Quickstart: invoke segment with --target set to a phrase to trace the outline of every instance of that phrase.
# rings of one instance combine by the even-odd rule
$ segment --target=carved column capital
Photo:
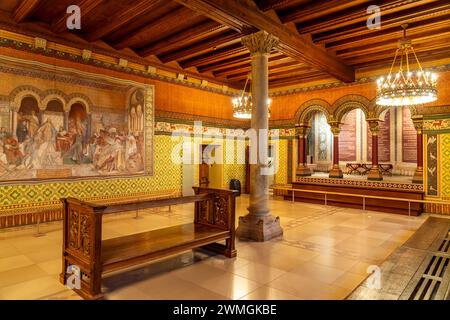
[[[279,39],[270,34],[265,31],[260,31],[241,38],[241,41],[244,46],[249,49],[251,55],[260,54],[270,54],[271,50],[279,44]]]
[[[373,136],[374,135],[378,135],[380,128],[380,121],[378,120],[367,120],[367,121],[369,128],[369,129]]]
[[[340,127],[341,123],[337,122],[330,122],[329,125],[330,125],[330,129],[333,135],[335,136],[339,136],[340,132],[341,132],[341,128]]]
[[[417,132],[417,134],[422,134],[423,132],[423,118],[421,117],[412,117],[413,124]]]
[[[295,130],[295,134],[300,137],[306,137],[309,133],[311,128],[308,126],[296,126]]]

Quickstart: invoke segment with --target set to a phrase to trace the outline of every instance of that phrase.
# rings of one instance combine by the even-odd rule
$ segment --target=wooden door
[[[200,187],[208,187],[210,182],[209,179],[209,165],[206,163],[204,163],[203,154],[204,151],[207,146],[208,145],[202,145],[201,148],[201,155],[200,159],[202,159],[201,163],[199,165],[199,183]]]

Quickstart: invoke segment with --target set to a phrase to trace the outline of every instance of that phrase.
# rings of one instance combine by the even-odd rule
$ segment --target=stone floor
[[[367,268],[372,265],[380,265],[395,249],[403,244],[424,222],[427,216],[411,217],[302,203],[293,203],[272,198],[270,205],[273,214],[280,216],[285,233],[283,237],[264,243],[245,242],[237,241],[238,258],[227,259],[200,251],[190,252],[139,268],[105,278],[103,284],[106,299],[345,299],[367,276]],[[58,275],[61,271],[61,245],[62,239],[61,222],[43,225],[40,230],[47,232],[45,236],[34,238],[35,228],[0,231],[0,299],[80,299],[77,295],[58,282]],[[103,227],[105,239],[188,222],[192,220],[193,209],[190,205],[176,206],[170,213],[165,209],[140,212],[141,219],[133,219],[134,213],[118,215],[105,219]],[[249,199],[243,196],[237,199],[237,216],[245,214]]]

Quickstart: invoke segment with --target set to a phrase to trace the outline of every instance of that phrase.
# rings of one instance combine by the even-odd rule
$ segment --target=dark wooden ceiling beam
[[[93,10],[106,1],[107,0],[81,0],[76,3],[74,3],[80,7],[81,14],[85,16],[89,15]],[[63,15],[53,22],[51,27],[52,31],[56,33],[60,33],[66,31],[67,31],[67,21],[68,15],[65,11]]]
[[[363,47],[376,47],[389,41],[392,43],[398,43],[398,40],[402,38],[404,32],[399,28],[395,32],[391,29],[376,36],[370,37],[361,37],[353,38],[348,41],[341,41],[327,45],[327,49],[337,52],[342,52],[342,50],[348,50],[357,49]],[[450,28],[450,19],[448,20],[422,25],[412,28],[408,28],[408,38],[413,39],[425,37],[431,37],[438,34],[447,32]]]
[[[91,42],[98,40],[112,32],[119,29],[124,26],[137,17],[146,13],[153,9],[157,6],[160,5],[163,0],[139,0],[135,5],[130,7],[117,15],[113,15],[108,23],[99,26],[93,31],[85,36],[86,39]]]
[[[199,72],[213,72],[217,70],[221,70],[225,68],[234,67],[238,67],[245,66],[251,63],[250,55],[251,54],[247,53],[239,57],[236,57],[223,60],[217,63],[212,64],[197,68]]]
[[[316,73],[318,74],[312,74],[307,76],[305,75],[296,76],[279,79],[269,80],[269,85],[271,88],[284,87],[284,86],[297,85],[308,83],[316,81],[327,80],[327,79],[331,80],[329,76],[326,74],[320,73]]]
[[[162,62],[166,63],[172,61],[186,59],[195,55],[199,55],[206,52],[210,52],[215,50],[219,46],[224,46],[235,43],[240,39],[240,34],[233,30],[229,30],[222,33],[216,35],[201,42],[197,44],[192,45],[184,49],[178,50],[168,54],[159,57]]]
[[[283,23],[292,22],[298,23],[300,22],[312,20],[323,16],[354,7],[362,4],[366,4],[370,2],[370,0],[356,0],[352,1],[344,0],[332,0],[330,1],[315,1],[307,6],[301,6],[285,11],[284,15],[282,11],[280,14],[280,18]]]
[[[187,30],[165,38],[161,40],[151,44],[139,50],[137,53],[142,56],[156,55],[164,53],[184,46],[189,45],[195,42],[203,40],[208,37],[227,30],[229,28],[214,21],[207,21],[191,28]]]
[[[34,11],[37,7],[40,4],[41,0],[20,0],[20,2],[14,11],[13,11],[12,16],[13,20],[17,23],[20,23],[24,21],[31,16]]]
[[[347,60],[349,64],[359,64],[371,62],[377,62],[385,59],[391,62],[386,65],[388,68],[394,57],[395,50],[390,49],[386,49],[376,53],[368,54],[357,55],[353,56]],[[428,51],[439,50],[444,49],[448,50],[450,47],[450,37],[440,37],[431,41],[420,43],[413,44],[417,55],[419,56],[420,53],[424,53]],[[410,62],[414,59],[410,58]]]
[[[249,51],[239,43],[234,44],[220,49],[215,50],[214,52],[210,52],[181,62],[182,67],[186,68],[191,67],[200,67],[213,64],[219,62],[219,63],[226,59],[242,57],[244,55],[249,57]]]
[[[189,9],[185,7],[179,7],[179,8],[164,16],[164,18],[159,18],[152,22],[147,24],[123,39],[113,45],[117,49],[123,49],[129,47],[133,47],[142,43],[148,42],[148,38],[152,36],[152,34],[155,30],[159,31],[163,29],[170,29],[170,25],[174,23],[178,23],[181,21],[185,21],[191,18],[197,14]]]
[[[295,75],[309,75],[312,71],[310,67],[304,67],[306,66],[294,68],[286,69],[286,70],[282,68],[278,69],[275,65],[274,67],[270,68],[269,79],[280,78],[287,77]],[[240,81],[245,80],[248,75],[251,72],[246,70],[242,70],[242,72],[227,76],[227,79],[232,82],[236,82]]]
[[[326,72],[340,80],[346,82],[353,82],[355,78],[355,74],[354,70],[335,57],[318,47],[309,39],[301,36],[290,28],[281,24],[268,16],[256,8],[249,6],[248,1],[226,0],[175,0],[178,2],[231,28],[235,28],[237,23],[241,28],[241,33],[247,27],[251,27],[268,32],[281,40],[277,50],[306,63],[322,71]]]
[[[283,55],[278,55],[280,56],[275,56],[270,58],[269,65],[269,71],[276,69],[279,70],[284,70],[291,69],[300,65],[302,65],[297,61],[292,61],[292,59]],[[242,66],[233,66],[222,69],[223,70],[213,71],[214,75],[222,77],[226,76],[230,76],[238,74],[245,72],[247,73],[251,71],[251,67],[250,60],[248,60],[246,65]]]
[[[263,0],[258,2],[258,6],[262,11],[272,10],[287,9],[306,4],[307,3],[311,1],[309,0]]]
[[[326,31],[330,31],[359,23],[364,23],[365,28],[365,22],[368,17],[365,6],[361,6],[361,8],[357,8],[353,11],[349,12],[338,12],[334,15],[324,16],[319,20],[311,20],[297,25],[299,32],[307,34],[321,33]],[[408,8],[417,11],[415,12],[421,11],[419,6],[431,4],[433,6],[432,2],[436,2],[439,0],[418,0],[414,1],[408,0],[394,0],[390,1],[385,1],[379,5],[382,17],[386,17],[389,14],[400,13]],[[282,21],[286,22],[282,17]]]
[[[389,56],[390,57],[385,57],[378,60],[373,61],[364,61],[354,62],[354,65],[358,67],[362,71],[371,71],[378,70],[382,68],[385,69],[391,65],[393,57]],[[445,59],[448,59],[448,48],[443,48],[441,49],[429,50],[421,52],[417,54],[419,61],[423,64],[428,62],[432,62]]]
[[[328,43],[348,39],[353,37],[362,36],[366,37],[371,35],[383,33],[392,28],[399,28],[403,24],[407,21],[411,26],[415,23],[420,24],[424,24],[429,23],[437,18],[446,19],[446,16],[450,14],[450,4],[445,1],[440,1],[440,2],[418,8],[409,9],[395,14],[385,15],[383,17],[381,30],[371,30],[366,27],[366,25],[350,25],[346,27],[319,33],[314,35],[313,39],[315,43]]]
[[[398,47],[398,39],[391,40],[381,41],[375,44],[370,44],[363,46],[341,50],[336,53],[339,56],[345,59],[354,57],[362,55],[366,55],[375,54],[381,51],[388,50],[392,50],[393,55]],[[415,47],[424,43],[432,43],[437,40],[450,37],[450,29],[445,29],[440,32],[435,31],[432,35],[428,34],[421,36],[420,35],[413,38],[411,38],[413,42],[413,47],[417,48]]]

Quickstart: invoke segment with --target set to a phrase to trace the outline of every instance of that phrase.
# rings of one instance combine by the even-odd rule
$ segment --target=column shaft
[[[419,120],[413,120],[415,128],[416,128],[417,132],[417,166],[413,179],[413,183],[416,183],[423,184],[424,179],[423,174],[424,176],[423,163],[423,124],[422,119],[417,119]]]
[[[382,181],[383,177],[381,173],[379,168],[378,155],[378,139],[379,125],[379,121],[378,120],[369,122],[370,129],[372,134],[372,165],[368,175],[368,180],[375,181]]]
[[[298,146],[298,165],[297,169],[296,176],[302,177],[303,176],[311,176],[311,171],[309,167],[308,169],[307,162],[307,134],[309,130],[309,126],[299,126],[298,128],[297,126]]]
[[[339,159],[339,138],[340,130],[339,123],[333,123],[331,126],[331,130],[333,134],[333,166],[329,174],[330,179],[331,178],[343,178],[343,173],[341,169],[340,170]]]
[[[258,148],[257,164],[250,164],[250,204],[248,208],[249,213],[244,217],[239,217],[239,224],[235,234],[241,239],[246,239],[258,241],[266,241],[283,234],[279,217],[273,217],[270,213],[268,206],[268,169],[268,150],[268,68],[268,60],[271,49],[278,43],[278,39],[263,31],[261,31],[242,38],[242,44],[249,49],[252,59],[252,98],[253,106],[252,110],[251,129],[255,131],[258,141],[252,141],[252,143],[257,143]]]

